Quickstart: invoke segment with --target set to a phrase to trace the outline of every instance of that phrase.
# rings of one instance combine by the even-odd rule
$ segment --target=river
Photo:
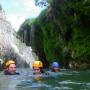
[[[34,72],[32,70],[28,69],[18,69],[18,70],[20,73],[20,75],[3,75],[2,71],[1,73],[0,71],[0,90],[90,90],[90,70],[79,71],[73,70],[63,69],[58,73],[54,73],[49,71],[47,75],[46,74],[42,75],[35,75],[31,74]]]

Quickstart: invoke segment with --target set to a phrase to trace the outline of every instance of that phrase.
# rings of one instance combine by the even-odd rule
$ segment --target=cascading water
[[[30,42],[33,47],[34,48],[35,48],[34,45],[35,47],[34,43],[35,39],[34,41],[34,34],[35,36],[34,32],[35,28],[34,30],[34,25],[32,23],[31,27],[30,38]]]
[[[7,21],[6,20],[3,16],[3,12],[0,12],[0,58],[2,59],[6,56],[4,55],[9,56],[11,55],[11,57],[13,52],[13,58],[14,56],[17,60],[18,67],[19,66],[21,65],[24,66],[24,62],[25,62],[31,67],[32,62],[36,59],[38,59],[38,58],[34,52],[32,52],[32,48],[31,47],[27,47],[23,42],[22,44],[20,40],[16,38],[16,33],[9,22]],[[23,65],[22,63],[23,61]]]

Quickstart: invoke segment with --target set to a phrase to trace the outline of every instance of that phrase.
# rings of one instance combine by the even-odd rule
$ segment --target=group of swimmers
[[[4,65],[4,74],[7,75],[18,75],[21,74],[16,71],[16,62],[13,60],[9,60],[5,62]],[[33,73],[34,74],[39,74],[44,73],[43,69],[43,65],[42,61],[38,60],[37,60],[35,61],[34,61],[32,65]],[[50,67],[50,70],[53,72],[59,72],[60,70],[60,64],[57,62],[53,62]]]

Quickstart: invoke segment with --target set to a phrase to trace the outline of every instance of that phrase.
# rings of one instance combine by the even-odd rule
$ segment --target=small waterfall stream
[[[13,29],[11,25],[3,16],[3,12],[0,11],[0,59],[3,59],[6,55],[8,57],[9,56],[10,58],[10,55],[18,60],[17,61],[18,66],[23,63],[22,67],[23,65],[24,67],[24,62],[27,63],[31,68],[32,66],[31,65],[34,60],[39,58],[37,57],[39,56],[35,56],[37,55],[33,52],[32,53],[32,48],[30,46],[26,46],[25,43],[21,43],[21,41],[20,40],[16,38],[16,33],[14,29]]]

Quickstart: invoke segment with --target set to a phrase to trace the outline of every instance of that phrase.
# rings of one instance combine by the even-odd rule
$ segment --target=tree
[[[48,6],[49,2],[50,1],[52,0],[35,0],[35,5],[40,7],[44,7]]]

